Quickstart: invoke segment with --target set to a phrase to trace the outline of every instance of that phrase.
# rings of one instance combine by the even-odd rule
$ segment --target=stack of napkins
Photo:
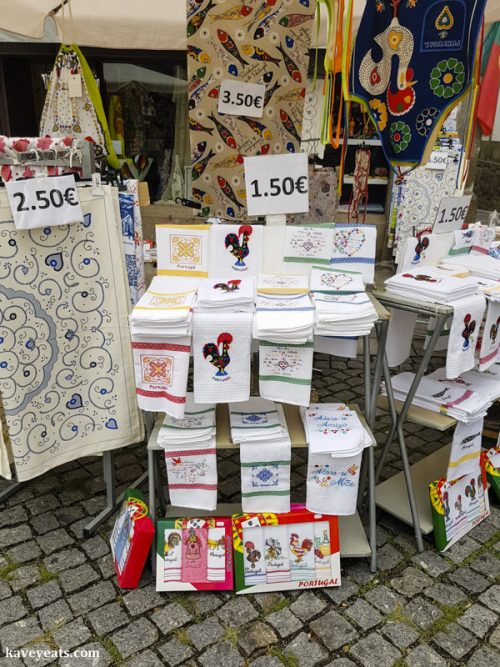
[[[469,271],[471,275],[481,278],[487,278],[495,280],[500,280],[500,260],[494,257],[486,255],[476,255],[471,254],[467,255],[462,255],[454,257],[448,256],[441,262],[441,266],[450,267],[459,267]]]
[[[198,290],[198,296],[196,304],[196,310],[208,310],[221,312],[225,311],[232,312],[253,312],[255,300],[255,278],[250,277],[240,278],[231,278],[227,279],[221,278],[209,278],[201,280]]]
[[[202,443],[210,440],[215,436],[216,430],[216,413],[214,404],[194,404],[193,393],[188,393],[186,399],[186,404],[183,418],[177,419],[168,415],[167,414],[162,424],[158,435],[157,444],[163,447],[167,447],[181,445],[191,443]]]
[[[257,293],[256,309],[253,324],[253,338],[278,343],[303,344],[313,339],[314,309],[308,294],[290,295],[267,295]]]
[[[459,277],[455,275],[450,275],[450,272],[436,267],[423,267],[419,269],[413,269],[397,274],[385,281],[387,293],[393,293],[409,299],[434,303],[448,303],[475,294],[477,287],[476,281],[469,277]]]
[[[311,404],[308,408],[301,408],[301,415],[310,452],[314,454],[323,454],[328,453],[337,458],[350,457],[360,453],[364,448],[374,444],[372,438],[364,428],[357,414],[344,404],[326,403]]]
[[[488,395],[470,390],[461,383],[454,380],[449,381],[444,379],[437,380],[428,376],[422,379],[412,402],[413,404],[432,411],[442,413],[462,422],[469,422],[486,415],[487,410],[492,405]],[[408,372],[403,372],[391,378],[395,398],[401,401],[405,400],[414,378],[414,373]],[[386,393],[384,388],[382,393]]]
[[[493,403],[500,399],[500,364],[492,364],[486,371],[482,372],[474,370],[468,371],[462,374],[458,378],[451,380],[446,380],[446,375],[445,368],[439,368],[427,376],[428,379],[439,381],[441,384],[446,383],[451,383],[462,388],[464,390],[468,390],[481,395],[484,398],[485,404]]]
[[[244,403],[230,404],[230,416],[231,438],[234,444],[239,444],[246,442],[270,442],[288,437],[288,432],[282,406],[271,401],[256,397]]]

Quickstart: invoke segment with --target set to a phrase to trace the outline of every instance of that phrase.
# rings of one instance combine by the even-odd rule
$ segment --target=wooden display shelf
[[[422,426],[434,429],[443,432],[456,426],[457,420],[447,416],[418,406],[412,405],[407,414],[406,420]],[[377,407],[383,411],[388,412],[389,408],[387,396],[379,395],[377,399]],[[395,404],[398,415],[403,407],[403,402],[399,400],[395,399]]]
[[[432,514],[429,493],[429,484],[442,476],[446,475],[451,445],[447,445],[411,466],[411,472],[421,532],[426,535],[433,532]],[[413,525],[404,473],[401,472],[376,486],[376,505],[385,511],[408,525]]]

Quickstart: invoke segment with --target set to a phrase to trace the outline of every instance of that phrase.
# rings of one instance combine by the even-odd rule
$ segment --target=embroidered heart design
[[[118,429],[118,426],[116,421],[114,418],[110,418],[105,424],[106,428],[111,429],[109,430],[114,430]]]
[[[350,230],[337,230],[335,234],[334,245],[335,250],[342,254],[346,255],[348,257],[354,256],[363,246],[366,240],[366,236],[364,230],[357,228]]]
[[[281,370],[285,370],[289,365],[290,364],[286,361],[282,360],[283,361],[278,362],[278,366],[279,366]]]
[[[340,290],[351,283],[353,279],[349,276],[345,274],[341,274],[323,273],[320,278],[321,285],[335,290]]]
[[[61,253],[56,253],[47,256],[45,260],[46,265],[52,268],[56,271],[60,271],[63,267],[63,258]]]
[[[70,400],[66,402],[66,407],[69,409],[76,409],[81,408],[83,404],[81,395],[77,394],[73,394],[70,399]]]
[[[314,246],[312,242],[308,241],[307,241],[303,243],[303,248],[307,251],[311,250]]]

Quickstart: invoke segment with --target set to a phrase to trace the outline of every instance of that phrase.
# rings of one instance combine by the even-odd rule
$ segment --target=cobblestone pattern
[[[437,554],[428,538],[424,553],[416,554],[411,530],[382,512],[378,517],[379,573],[371,574],[367,560],[342,560],[342,588],[237,596],[231,593],[157,594],[149,571],[145,572],[138,590],[129,592],[118,590],[108,543],[112,519],[94,537],[84,538],[83,527],[105,504],[100,461],[93,458],[68,464],[23,486],[0,510],[0,642],[2,649],[24,647],[43,649],[99,649],[100,660],[61,658],[58,662],[0,659],[0,666],[58,664],[63,667],[121,665],[137,666],[236,667],[322,666],[337,667],[422,667],[452,665],[500,667],[500,509],[493,505],[492,515],[444,555]],[[362,390],[361,364],[316,355],[315,388],[320,400],[357,401]],[[119,492],[135,480],[146,466],[145,447],[128,448],[115,455]],[[220,501],[239,501],[238,453],[222,450],[219,457]],[[450,436],[409,424],[408,443],[412,463],[448,441]],[[293,501],[304,500],[306,451],[293,451]],[[384,475],[391,476],[401,469],[397,446],[392,445]],[[389,419],[378,418],[377,435],[382,443]]]

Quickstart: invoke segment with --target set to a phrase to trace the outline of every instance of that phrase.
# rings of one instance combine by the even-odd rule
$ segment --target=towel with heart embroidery
[[[309,275],[313,264],[330,265],[333,243],[334,225],[326,224],[320,225],[298,226],[287,226],[286,229],[284,259],[284,272],[288,274],[303,275]]]
[[[309,405],[311,388],[313,355],[313,342],[308,342],[302,345],[282,344],[265,341],[260,341],[259,350],[259,392],[262,398],[303,406]]]
[[[365,283],[373,284],[374,280],[376,245],[377,231],[375,225],[337,224],[334,230],[331,263],[336,268],[360,272]]]
[[[348,294],[365,291],[365,287],[361,273],[351,271],[336,269],[320,266],[312,266],[310,281],[310,290],[313,292],[319,292],[335,294]]]

